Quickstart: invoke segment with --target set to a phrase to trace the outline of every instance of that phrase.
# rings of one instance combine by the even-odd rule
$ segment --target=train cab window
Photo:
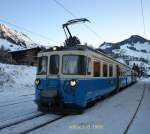
[[[107,64],[103,64],[103,77],[107,77],[108,71],[108,65]]]
[[[38,65],[37,74],[40,75],[46,75],[47,71],[47,65],[48,57],[46,56],[42,56],[44,57],[39,57],[38,61]]]
[[[59,70],[59,55],[51,55],[50,58],[50,69],[49,67],[50,74],[58,74]]]
[[[93,62],[94,66],[93,68],[94,70],[93,69],[94,77],[100,77],[100,62],[96,61]]]
[[[85,56],[81,55],[64,55],[62,61],[63,62],[62,69],[62,73],[68,75],[85,75],[86,73],[86,68],[87,58]]]
[[[113,77],[113,66],[111,65],[109,65],[109,77]]]
[[[88,58],[88,62],[87,66],[88,64],[87,69],[87,74],[90,75],[91,75],[91,71],[92,67],[91,62],[91,58]]]

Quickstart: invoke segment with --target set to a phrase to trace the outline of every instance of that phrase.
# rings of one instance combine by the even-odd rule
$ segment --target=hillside
[[[132,35],[131,37],[122,41],[115,43],[110,43],[104,42],[103,45],[102,43],[98,49],[102,49],[105,53],[109,53],[109,55],[113,56],[115,58],[120,60],[121,61],[122,59],[128,64],[132,66],[135,63],[139,65],[140,67],[144,69],[146,73],[150,74],[150,56],[150,40],[148,40],[140,36],[136,35]]]
[[[4,46],[5,49],[9,49],[10,51],[14,51],[19,50],[31,48],[39,46],[38,44],[37,44],[28,37],[28,36],[21,32],[19,32],[10,28],[6,25],[4,24],[0,24],[0,47],[3,46]]]

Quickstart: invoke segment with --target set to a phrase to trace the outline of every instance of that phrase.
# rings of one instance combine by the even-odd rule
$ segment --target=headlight
[[[75,87],[77,83],[76,80],[71,80],[70,82],[70,86],[74,87],[74,85]]]
[[[56,51],[57,49],[56,45],[54,48],[53,46],[53,51]]]
[[[40,83],[40,80],[36,79],[38,80],[35,80],[35,84],[37,87]]]

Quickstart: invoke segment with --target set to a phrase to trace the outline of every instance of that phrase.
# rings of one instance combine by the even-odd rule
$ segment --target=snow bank
[[[27,66],[21,65],[17,65],[1,64],[0,62],[0,91],[4,91],[7,90],[11,91],[18,90],[16,91],[21,90],[27,89],[29,90],[34,88],[34,82],[36,75],[36,67]]]

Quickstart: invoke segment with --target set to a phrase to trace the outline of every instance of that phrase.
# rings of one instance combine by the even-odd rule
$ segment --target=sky
[[[0,0],[0,23],[6,24],[10,27],[26,34],[32,39],[36,42],[45,45],[58,46],[62,45],[66,38],[64,32],[62,28],[62,24],[63,24],[69,20],[77,18],[85,18],[90,19],[91,23],[71,25],[70,28],[72,34],[78,36],[82,43],[86,42],[90,45],[97,47],[104,42],[117,42],[128,38],[132,35],[140,35],[150,40],[150,14],[149,16],[150,8],[150,0],[143,0],[143,7],[146,32],[144,33],[140,0],[56,0],[63,5],[63,7],[56,3],[55,0]],[[15,25],[20,27],[13,26]]]

